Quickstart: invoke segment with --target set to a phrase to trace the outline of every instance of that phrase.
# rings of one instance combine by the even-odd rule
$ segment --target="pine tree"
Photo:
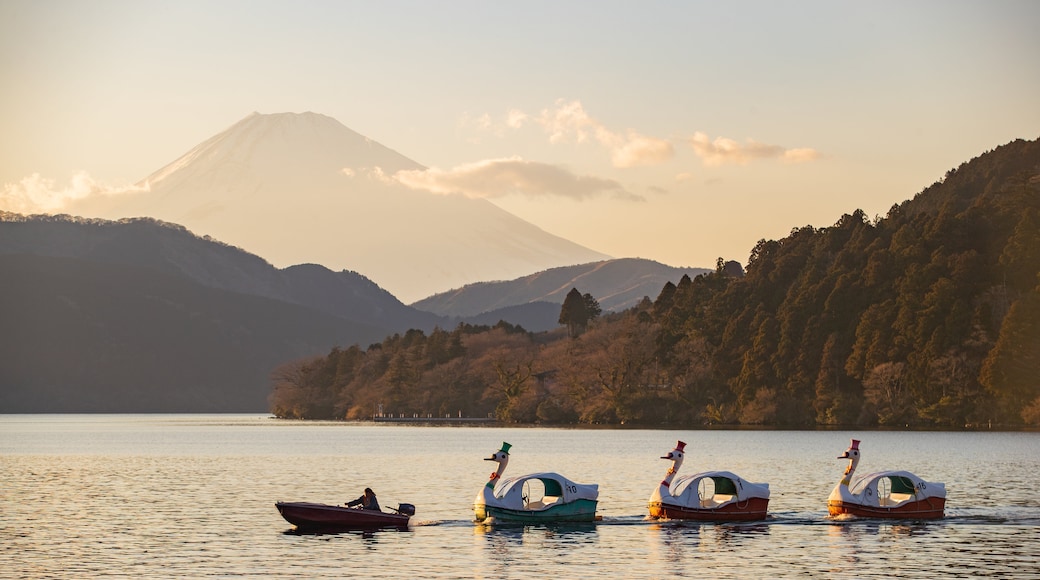
[[[579,336],[584,332],[590,319],[587,302],[584,297],[576,288],[572,288],[565,298],[560,314],[558,323],[567,326],[569,334],[573,339]]]

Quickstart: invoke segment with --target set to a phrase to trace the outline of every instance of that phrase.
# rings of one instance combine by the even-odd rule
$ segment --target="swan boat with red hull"
[[[757,521],[766,519],[770,494],[769,485],[765,483],[751,483],[729,471],[708,471],[686,476],[675,477],[683,461],[686,442],[679,441],[674,449],[661,458],[673,461],[664,479],[650,496],[648,504],[650,518],[661,518],[700,521]]]
[[[406,528],[410,518],[416,512],[412,504],[401,504],[395,513],[307,502],[276,502],[276,508],[285,520],[302,530],[343,530],[393,528]]]
[[[672,505],[663,502],[650,505],[650,517],[658,519],[670,519],[712,522],[749,521],[759,521],[765,519],[768,513],[768,499],[758,498],[750,498],[744,502],[736,502],[714,508],[696,508]]]
[[[859,440],[852,440],[852,444],[839,459],[849,459],[849,464],[841,480],[828,497],[828,511],[831,516],[849,515],[867,518],[900,519],[934,519],[943,518],[946,499],[946,492],[944,483],[928,482],[908,471],[882,471],[855,478],[853,477],[860,458]]]

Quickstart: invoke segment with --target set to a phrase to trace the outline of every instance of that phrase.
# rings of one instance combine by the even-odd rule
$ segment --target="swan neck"
[[[672,463],[670,467],[667,471],[664,479],[661,483],[666,487],[670,486],[677,472],[682,464],[682,458],[672,459]]]
[[[493,489],[497,483],[505,469],[508,463],[508,456],[502,460],[497,462],[498,466],[495,472],[491,474],[486,486]]]
[[[843,477],[841,481],[841,485],[848,486],[850,482],[858,464],[858,457],[854,457],[849,459],[849,464],[845,469]]]

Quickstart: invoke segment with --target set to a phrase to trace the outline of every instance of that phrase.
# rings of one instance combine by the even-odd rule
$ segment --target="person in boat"
[[[346,504],[348,507],[361,506],[361,508],[366,510],[381,511],[376,496],[371,488],[365,488],[363,495],[357,499],[351,501]]]

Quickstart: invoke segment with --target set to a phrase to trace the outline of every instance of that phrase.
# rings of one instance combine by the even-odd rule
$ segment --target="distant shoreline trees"
[[[665,285],[658,296],[624,312],[602,315],[594,298],[573,288],[563,301],[557,331],[533,334],[502,322],[492,328],[461,325],[453,330],[409,331],[363,350],[353,347],[310,360],[287,363],[273,375],[272,412],[282,418],[369,419],[381,409],[416,417],[460,414],[518,423],[676,425],[752,425],[805,428],[846,426],[954,429],[996,425],[1016,428],[1040,423],[1040,143],[1016,141],[962,165],[912,200],[892,207],[887,216],[871,220],[860,210],[844,215],[831,228],[796,227],[783,241],[761,240],[752,251],[747,267],[720,259],[714,272]]]

